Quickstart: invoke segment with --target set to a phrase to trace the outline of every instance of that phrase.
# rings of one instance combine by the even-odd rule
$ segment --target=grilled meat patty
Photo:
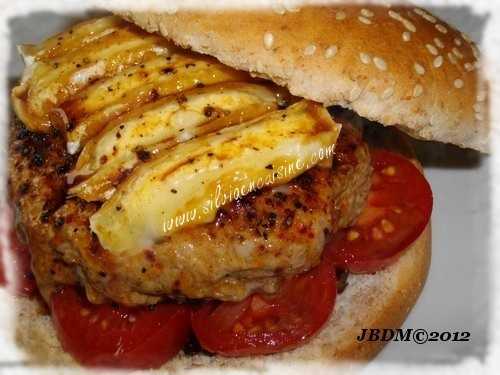
[[[277,288],[282,277],[308,270],[319,262],[322,250],[329,235],[353,222],[363,207],[370,185],[371,170],[368,149],[357,131],[345,123],[337,143],[334,158],[309,170],[282,186],[266,187],[227,204],[219,209],[214,222],[193,227],[181,228],[160,243],[133,255],[116,255],[103,249],[98,240],[89,229],[89,217],[99,209],[100,202],[87,202],[78,198],[68,198],[65,174],[73,168],[74,158],[66,153],[64,134],[56,129],[44,134],[29,132],[19,121],[12,126],[9,159],[11,196],[16,205],[18,227],[24,240],[28,242],[32,253],[32,268],[42,295],[47,301],[55,287],[62,284],[82,284],[90,300],[97,303],[109,299],[126,305],[153,304],[168,296],[176,298],[214,298],[224,300],[238,300],[257,290],[272,292]]]

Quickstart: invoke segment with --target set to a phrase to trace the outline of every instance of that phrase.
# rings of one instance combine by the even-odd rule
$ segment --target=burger
[[[85,21],[36,45],[19,46],[27,67],[10,97],[16,116],[9,133],[9,187],[16,231],[11,246],[30,259],[29,270],[34,275],[20,280],[24,294],[38,294],[40,298],[19,298],[18,340],[32,353],[53,364],[69,358],[85,366],[138,368],[251,365],[255,361],[294,360],[365,360],[374,357],[384,343],[355,340],[364,328],[399,328],[422,291],[430,261],[432,193],[407,137],[449,143],[486,152],[488,147],[487,94],[478,74],[478,50],[468,37],[419,7],[345,6],[309,6],[291,11],[253,10],[126,12]]]

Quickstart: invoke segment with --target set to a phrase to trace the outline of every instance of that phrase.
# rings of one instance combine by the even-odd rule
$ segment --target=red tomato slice
[[[34,295],[37,291],[37,286],[31,270],[31,258],[29,248],[20,242],[13,224],[14,220],[14,215],[10,207],[2,208],[0,223],[0,230],[2,237],[0,244],[0,285],[7,284],[6,272],[5,268],[12,267],[16,279],[8,283],[14,287],[10,289],[16,294],[29,297]],[[8,259],[13,262],[9,265],[3,263]],[[6,257],[4,257],[4,251],[8,252]]]
[[[72,287],[65,287],[52,296],[51,305],[53,319],[59,339],[65,351],[69,352],[77,361],[86,366],[92,366],[122,368],[157,368],[177,354],[186,342],[190,332],[190,310],[187,305],[169,304],[160,304],[151,309],[144,307],[138,308],[116,307],[109,304],[95,305],[90,303]]]
[[[431,216],[433,201],[431,188],[422,173],[407,159],[400,155],[384,150],[378,149],[371,152],[374,171],[371,190],[368,196],[366,207],[358,219],[355,225],[336,234],[325,250],[337,266],[345,268],[354,273],[371,273],[379,270],[394,262],[408,246],[416,240],[426,227]]]
[[[335,272],[333,266],[330,262],[324,261],[317,267],[304,274],[295,276],[285,281],[279,292],[274,295],[255,294],[238,303],[226,302],[209,302],[204,304],[198,309],[194,310],[191,316],[192,327],[199,342],[205,350],[225,356],[236,356],[253,355],[274,353],[289,350],[301,345],[313,336],[325,323],[333,309],[336,296],[336,287]]]

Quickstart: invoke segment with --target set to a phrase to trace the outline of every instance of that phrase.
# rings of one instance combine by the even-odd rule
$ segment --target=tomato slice
[[[116,307],[110,304],[93,305],[73,287],[64,287],[52,296],[51,302],[52,316],[59,338],[64,350],[68,352],[81,364],[94,367],[135,368],[143,369],[150,368],[157,368],[177,354],[186,342],[190,332],[190,308],[186,305],[172,304],[160,304],[151,309],[147,307],[134,308],[122,307]]]
[[[205,350],[225,356],[237,356],[267,354],[289,350],[301,345],[313,336],[327,320],[334,307],[336,295],[336,284],[334,267],[331,262],[323,261],[319,266],[303,274],[295,276],[285,281],[278,293],[274,295],[254,294],[239,302],[207,302],[197,309],[193,310],[191,317],[192,327],[199,342]]]
[[[29,248],[20,242],[17,235],[14,224],[14,217],[13,210],[9,207],[4,207],[1,212],[0,225],[0,230],[2,237],[0,241],[0,285],[8,285],[13,293],[17,295],[29,297],[37,293],[37,286],[31,270],[31,258]],[[12,281],[6,278],[6,267],[12,267],[16,279]],[[13,262],[8,265],[4,263],[8,259]],[[4,252],[8,253],[6,258]]]
[[[336,234],[325,249],[326,253],[333,258],[335,264],[354,273],[370,273],[375,272],[394,262],[408,246],[416,240],[426,227],[430,219],[433,202],[432,191],[427,181],[420,171],[406,158],[398,154],[385,150],[377,149],[371,151],[372,163],[374,170],[372,185],[365,208],[353,226]]]

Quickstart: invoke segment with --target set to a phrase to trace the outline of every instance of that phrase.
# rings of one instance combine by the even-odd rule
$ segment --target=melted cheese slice
[[[52,127],[63,128],[68,131],[68,151],[75,155],[90,138],[97,134],[111,121],[123,114],[160,98],[196,87],[223,82],[248,80],[248,74],[232,69],[209,57],[196,54],[179,48],[160,36],[147,33],[135,26],[116,17],[106,17],[85,22],[51,38],[37,46],[31,45],[20,46],[20,51],[24,58],[26,66],[21,83],[14,88],[11,95],[14,109],[17,115],[30,130],[46,133]]]
[[[243,83],[229,83],[222,85],[215,85],[186,92],[181,100],[176,96],[167,97],[133,112],[112,122],[96,137],[87,143],[79,157],[76,167],[70,174],[70,179],[91,175],[90,177],[70,189],[69,193],[88,201],[101,201],[110,196],[123,175],[128,173],[141,159],[149,159],[160,151],[204,134],[254,118],[277,108],[275,92],[266,86]]]
[[[162,241],[169,235],[182,227],[197,225],[213,221],[217,210],[221,205],[260,187],[284,184],[313,166],[319,161],[317,157],[320,150],[332,152],[340,130],[340,125],[334,123],[326,110],[320,105],[306,101],[301,101],[281,111],[275,111],[263,117],[188,141],[161,152],[152,160],[135,168],[130,176],[90,219],[91,228],[96,234],[104,248],[115,253],[125,252],[129,254],[140,251]]]

